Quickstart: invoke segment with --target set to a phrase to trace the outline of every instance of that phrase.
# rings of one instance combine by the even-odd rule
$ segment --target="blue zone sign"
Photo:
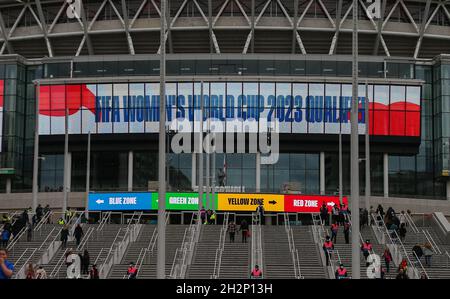
[[[150,192],[144,192],[140,193],[89,193],[88,209],[91,211],[101,211],[108,210],[106,211],[117,210],[151,210],[152,204],[151,206],[152,197]]]

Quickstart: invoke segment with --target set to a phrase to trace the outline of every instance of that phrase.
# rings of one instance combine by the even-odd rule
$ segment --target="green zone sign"
[[[198,193],[174,193],[168,192],[170,193],[166,193],[166,210],[198,210]],[[152,193],[152,210],[158,210],[158,193]],[[217,195],[216,193],[215,198],[211,198],[212,204],[209,206],[217,206]],[[203,197],[203,206],[206,206],[206,195],[204,192]]]

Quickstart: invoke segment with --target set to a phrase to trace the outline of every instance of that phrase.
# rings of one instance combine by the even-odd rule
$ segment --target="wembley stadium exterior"
[[[80,17],[76,17],[67,0],[1,0],[0,5],[0,97],[1,143],[0,210],[28,208],[31,204],[37,99],[39,108],[39,202],[60,208],[65,169],[68,175],[69,207],[83,209],[86,204],[87,146],[89,134],[91,139],[89,192],[139,192],[153,190],[158,174],[160,9],[158,0],[83,0]],[[349,101],[351,97],[352,53],[352,0],[171,0],[168,4],[166,43],[167,116],[171,122],[182,118],[192,123],[202,88],[207,100],[207,114],[224,122],[233,117],[250,118],[271,117],[279,122],[280,154],[276,164],[264,164],[256,153],[216,153],[213,173],[217,183],[220,174],[226,168],[226,185],[244,187],[246,193],[280,194],[294,192],[310,195],[335,195],[339,185],[338,148],[339,132],[343,137],[343,193],[350,194],[349,153]],[[361,104],[360,115],[360,158],[364,159],[365,96],[369,101],[371,204],[384,203],[398,207],[407,205],[417,211],[427,212],[439,210],[449,214],[450,184],[450,1],[420,0],[381,0],[381,18],[370,19],[367,10],[372,1],[360,0],[359,5],[359,75]],[[191,192],[198,186],[197,155],[190,153],[168,153],[168,191]],[[65,121],[68,125],[69,144],[68,167],[64,167]],[[360,166],[361,194],[364,194],[364,162]]]

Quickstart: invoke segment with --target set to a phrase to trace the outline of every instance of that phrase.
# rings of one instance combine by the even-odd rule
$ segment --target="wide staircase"
[[[221,227],[220,225],[203,225],[198,243],[197,243],[195,251],[192,262],[187,271],[186,278],[191,279],[210,279],[214,272],[214,267],[216,256],[216,250],[218,249],[220,237]],[[229,239],[225,240],[229,242]]]
[[[295,279],[295,271],[291,254],[289,247],[288,235],[287,234],[284,226],[274,226],[262,225],[263,251],[263,257],[264,265],[263,269],[264,273],[264,278],[271,279]]]
[[[339,254],[341,261],[344,265],[348,272],[348,276],[352,276],[352,248],[351,231],[349,238],[349,244],[345,244],[345,239],[342,227],[340,225],[338,233],[337,239],[334,245]],[[363,226],[360,231],[364,241],[369,240],[372,244],[373,248],[373,252],[381,257],[383,254],[385,246],[381,244],[379,244],[370,226]],[[360,251],[360,279],[368,279],[366,261],[363,255],[362,251]],[[391,278],[394,274],[395,266],[391,262],[391,271],[385,275],[385,279]],[[326,231],[331,235],[330,227],[326,227]],[[384,262],[382,259],[381,262],[384,269],[385,267]],[[358,247],[361,247],[361,242],[359,242]]]
[[[121,264],[115,265],[114,266],[110,274],[109,278],[113,278],[122,279],[126,278],[127,269],[130,261],[136,262],[136,252],[139,256],[141,246],[147,247],[151,236],[150,231],[157,228],[153,225],[145,225],[142,229],[144,232],[147,231],[145,235],[141,234],[139,239],[136,243],[142,241],[142,245],[130,243],[128,251],[122,260]],[[165,266],[166,278],[170,275],[172,265],[176,250],[181,246],[184,234],[189,225],[171,225],[166,225],[166,268]],[[142,264],[138,270],[137,279],[156,279],[157,265],[157,254],[158,250],[156,244],[153,251],[146,254]]]
[[[15,240],[11,240],[9,246],[8,260],[13,263],[16,273],[26,264],[31,263],[36,264],[42,256],[44,252],[59,232],[61,226],[50,224],[45,224],[37,231],[33,231],[31,241],[28,241],[26,230],[23,235],[20,236],[14,244],[12,242]]]
[[[230,243],[228,238],[225,242],[224,246],[224,250],[222,256],[219,279],[248,279],[250,275],[250,260],[251,238],[247,238],[247,243],[241,243],[241,231],[236,233],[235,243]]]
[[[413,253],[412,248],[417,244],[421,245],[423,250],[425,242],[426,244],[429,239],[427,239],[422,231],[424,230],[428,231],[437,248],[431,259],[431,266],[427,266],[425,262],[425,258],[423,255],[420,261],[430,279],[450,279],[450,257],[444,252],[446,251],[450,253],[450,245],[445,244],[439,237],[439,236],[432,227],[417,227],[420,232],[414,232],[411,227],[407,227],[407,233],[405,238],[403,242],[405,249],[409,253],[409,258],[412,262],[416,262],[416,257]],[[417,267],[419,271],[423,270],[417,262]]]
[[[43,266],[47,273],[49,275],[53,274],[52,278],[61,278],[59,279],[66,278],[67,268],[64,262],[64,256],[69,251],[76,254],[83,253],[85,248],[88,250],[90,258],[90,264],[96,264],[98,269],[105,261],[120,229],[125,229],[127,225],[115,224],[106,224],[102,230],[94,232],[87,241],[86,245],[79,253],[77,250],[76,240],[68,241],[67,244],[66,249],[60,248],[59,250],[48,264],[44,264]],[[95,231],[99,224],[84,224],[82,227],[85,233],[92,227]],[[84,235],[83,239],[88,236]]]
[[[156,228],[156,225],[150,225],[148,224],[143,226],[138,237],[136,241],[129,244],[120,264],[116,264],[112,267],[108,278],[117,279],[122,279],[126,274],[130,262],[137,263],[140,256],[144,252],[141,252],[149,247],[152,236],[155,232]],[[152,252],[147,252],[148,255],[150,256]],[[139,273],[139,277],[142,275]],[[155,246],[156,249],[156,243]]]
[[[311,226],[291,226],[296,249],[298,250],[300,267],[302,276],[306,279],[326,279],[327,277],[326,271],[321,261],[320,254],[318,250],[317,246],[314,242]]]

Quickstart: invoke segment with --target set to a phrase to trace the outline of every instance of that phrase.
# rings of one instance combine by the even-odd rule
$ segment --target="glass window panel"
[[[390,103],[390,110],[405,110],[405,86],[400,86],[392,85],[391,87],[390,96],[391,94]]]
[[[291,133],[292,121],[292,107],[293,101],[291,87],[291,83],[276,83],[276,118],[279,123],[279,133]]]
[[[122,128],[121,128],[125,133],[128,129],[127,125],[129,125],[129,133],[145,133],[145,122],[148,118],[151,111],[150,109],[150,97],[145,96],[145,86],[142,82],[138,84],[130,84],[129,89],[128,122],[126,122],[127,118],[124,118]],[[114,130],[116,130],[116,124],[115,124]]]
[[[145,84],[145,95],[150,98],[150,103],[152,108],[151,112],[151,116],[147,122],[146,120],[145,127],[145,132],[148,133],[155,133],[159,132],[159,113],[160,115],[159,106],[159,83],[151,83],[149,84]]]
[[[323,119],[325,126],[325,134],[338,134],[340,130],[339,115],[339,110],[340,88],[340,84],[326,84],[325,88],[324,109],[324,119]]]
[[[306,134],[307,132],[306,109],[305,111],[306,106],[306,102],[308,91],[308,84],[293,84],[293,113],[292,111],[293,118],[292,129],[292,133],[299,133]]]
[[[323,114],[323,106],[324,88],[324,84],[309,84],[309,90],[308,97],[306,103],[306,119],[308,122],[308,133],[324,133]]]

